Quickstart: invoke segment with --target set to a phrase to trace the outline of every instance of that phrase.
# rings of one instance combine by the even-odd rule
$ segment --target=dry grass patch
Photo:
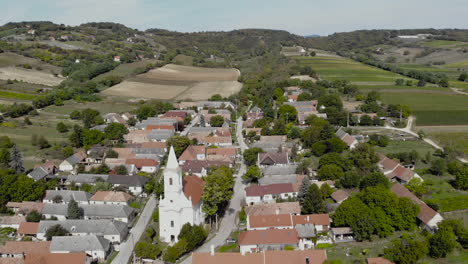
[[[11,80],[20,80],[25,82],[50,86],[54,86],[60,84],[65,78],[60,78],[53,75],[49,73],[35,70],[31,70],[15,67],[6,67],[4,68],[0,68],[0,79],[6,80],[10,79]]]

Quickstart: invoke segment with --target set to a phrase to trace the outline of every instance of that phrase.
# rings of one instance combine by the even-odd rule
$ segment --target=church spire
[[[169,154],[168,161],[166,167],[168,169],[178,169],[179,167],[178,161],[176,156],[175,153],[173,146],[171,146]]]

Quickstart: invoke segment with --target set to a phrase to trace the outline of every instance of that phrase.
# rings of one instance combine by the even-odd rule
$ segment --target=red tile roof
[[[183,170],[184,172],[191,173],[201,173],[203,169],[206,169],[210,167],[217,166],[229,166],[230,162],[221,161],[201,160],[187,160],[184,164],[180,166]]]
[[[299,241],[298,232],[294,229],[269,229],[267,230],[252,230],[243,232],[239,234],[239,245],[258,245],[279,244],[297,244]]]
[[[417,197],[406,188],[402,185],[397,183],[392,186],[391,191],[399,197],[404,197],[408,198],[414,202],[415,204],[419,206],[420,210],[418,217],[423,223],[428,224],[430,220],[434,218],[438,213]]]
[[[87,257],[86,253],[60,253],[55,254],[49,253],[45,253],[43,254],[27,254],[25,260],[24,264],[65,264],[63,263],[70,264],[87,264]]]
[[[151,148],[162,149],[167,148],[167,146],[166,142],[145,142],[141,143],[142,148]]]
[[[6,241],[4,246],[0,246],[0,253],[3,254],[20,254],[25,253],[23,254],[38,253],[49,253],[50,251],[50,246],[51,242],[41,242],[21,241]]]
[[[263,196],[269,194],[275,195],[285,193],[289,193],[294,192],[293,184],[289,183],[283,183],[285,184],[281,184],[259,185],[252,185],[245,188],[246,194],[248,196]]]
[[[299,202],[284,202],[286,203],[282,203],[260,204],[256,204],[245,208],[245,211],[247,215],[269,215],[278,213],[281,214],[300,214],[301,212],[301,208]]]
[[[279,152],[281,153],[259,153],[259,157],[258,157],[260,165],[264,164],[268,165],[279,164],[289,164],[288,153],[284,152]]]
[[[18,233],[24,235],[36,235],[38,230],[39,224],[40,223],[32,222],[21,222],[18,229]]]
[[[205,146],[196,146],[190,145],[192,146],[187,147],[180,157],[179,156],[179,161],[196,160],[197,160],[197,155],[205,154]]]
[[[323,264],[327,258],[326,250],[298,250],[294,251],[278,250],[272,250],[270,251],[264,251],[256,253],[246,253],[244,256],[240,253],[215,253],[213,256],[209,253],[192,253],[192,263],[195,264],[270,264],[306,264],[305,260],[308,259],[310,264]]]
[[[116,191],[97,191],[90,199],[90,201],[97,201],[116,202],[127,202],[133,199],[134,197],[128,193]]]
[[[273,214],[271,215],[250,215],[248,221],[250,228],[260,228],[285,227],[293,227],[292,216],[288,214]]]
[[[198,176],[190,175],[192,176],[188,176],[184,177],[183,182],[183,191],[186,197],[189,199],[191,198],[192,202],[194,206],[198,204],[201,200],[203,194],[204,182],[201,178],[197,177]]]
[[[337,190],[331,194],[331,198],[337,202],[337,203],[341,202],[345,200],[349,197],[349,195],[346,191],[342,190]]]
[[[127,159],[125,163],[126,164],[131,164],[135,165],[136,168],[149,167],[155,167],[159,165],[159,162],[156,161],[152,159]]]
[[[325,226],[329,226],[330,224],[330,218],[328,214],[312,214],[308,215],[296,215],[292,216],[292,218],[294,226],[297,225],[311,224]]]
[[[237,149],[235,148],[224,148],[220,147],[222,148],[210,148],[206,149],[206,154],[209,155],[218,155],[231,156],[235,156],[237,152]]]

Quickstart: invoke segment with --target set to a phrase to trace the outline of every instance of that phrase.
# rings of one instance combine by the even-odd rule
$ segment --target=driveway
[[[139,240],[150,220],[153,212],[155,210],[157,203],[153,194],[150,198],[144,208],[135,226],[132,228],[126,241],[120,245],[120,250],[118,254],[115,258],[111,263],[114,264],[127,264],[132,254],[135,245]]]
[[[246,166],[243,162],[240,168],[235,177],[234,193],[230,203],[226,212],[224,216],[221,220],[218,231],[213,238],[206,242],[194,252],[210,252],[212,244],[215,248],[224,245],[226,240],[230,235],[233,231],[237,230],[236,215],[240,211],[243,199],[244,199],[244,188],[245,186],[242,182],[242,176],[246,171]],[[239,144],[242,151],[248,148],[243,139],[242,133],[242,129],[243,121],[241,117],[237,121],[237,128],[236,133]],[[192,264],[191,252],[190,256],[183,260],[181,264]]]
[[[199,122],[199,115],[198,115],[189,123],[191,124],[187,125],[181,133],[181,136],[187,136],[187,135],[189,131],[193,126]]]

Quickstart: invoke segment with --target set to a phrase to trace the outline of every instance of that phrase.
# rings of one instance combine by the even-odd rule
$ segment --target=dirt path
[[[464,92],[459,88],[449,88],[456,93],[466,95],[468,95],[468,92]]]

